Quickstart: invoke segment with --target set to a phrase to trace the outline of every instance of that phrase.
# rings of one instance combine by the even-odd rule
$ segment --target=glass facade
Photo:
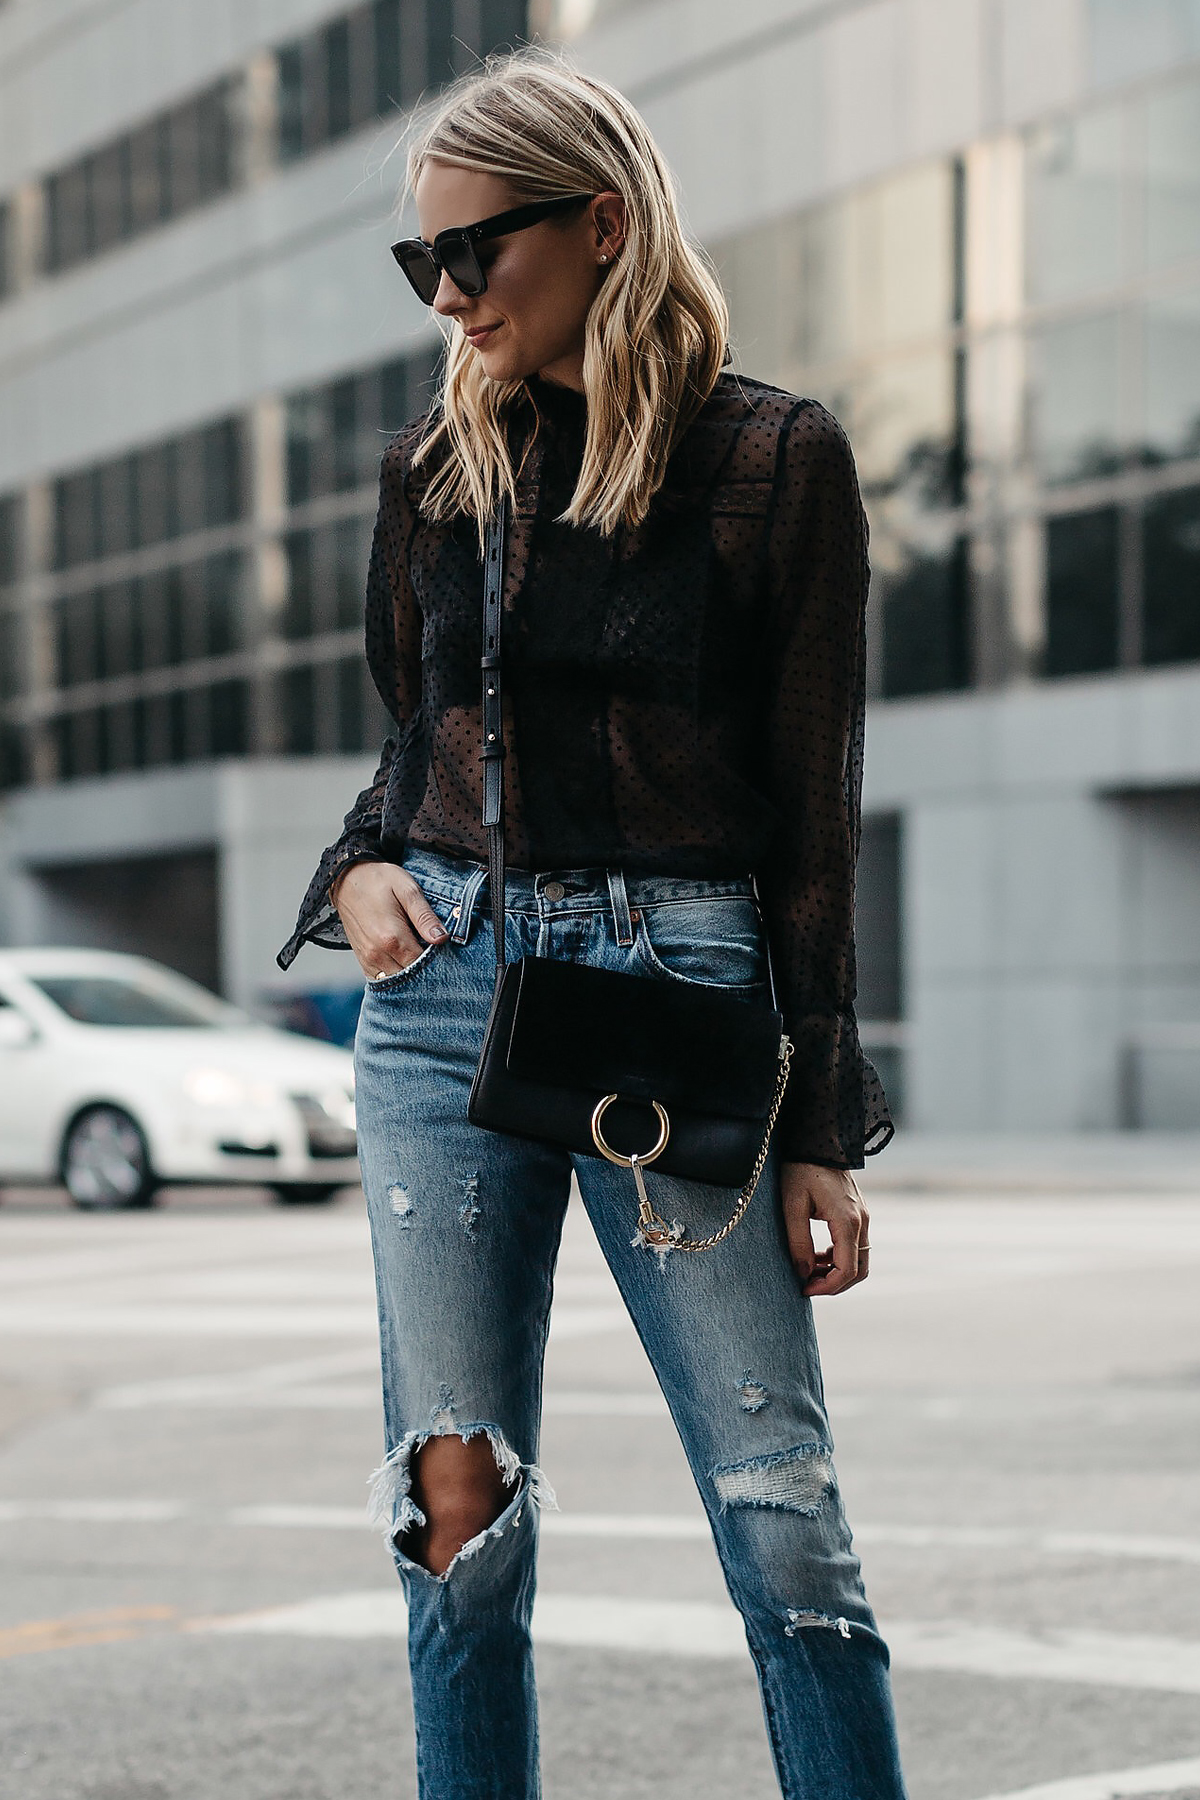
[[[871,526],[874,694],[896,698],[1031,675],[1058,677],[1200,658],[1195,494],[1200,490],[1200,71],[1175,74],[1069,117],[971,146],[963,155],[900,172],[717,244],[714,252],[730,298],[735,346],[743,370],[826,402],[845,426],[854,446]]]
[[[46,178],[43,184],[44,217],[43,274],[57,274],[230,191],[237,177],[237,83],[229,77]]]
[[[6,787],[250,753],[319,754],[375,749],[389,727],[362,655],[362,605],[382,450],[391,435],[428,404],[437,361],[431,348],[288,396],[277,404],[277,428],[256,434],[253,416],[225,418],[52,480],[40,493],[0,498],[0,784]],[[22,518],[37,510],[46,521],[43,563],[34,586],[23,579]],[[253,468],[274,456],[277,466],[264,485],[285,497],[284,520],[257,521]]]
[[[401,108],[475,64],[482,53],[522,42],[527,32],[527,0],[371,0],[278,47],[270,54],[269,155],[284,165]],[[38,188],[43,224],[36,276],[57,275],[233,190],[247,179],[247,143],[262,96],[239,70],[40,180]],[[14,287],[11,200],[0,199],[0,300]]]

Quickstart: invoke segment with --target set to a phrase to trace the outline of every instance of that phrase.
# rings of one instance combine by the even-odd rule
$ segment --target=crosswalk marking
[[[1000,1679],[1049,1681],[1188,1694],[1200,1694],[1200,1643],[1170,1638],[1069,1630],[1037,1634],[954,1621],[892,1621],[881,1626],[896,1668],[916,1671],[966,1673]],[[542,1594],[535,1603],[533,1630],[535,1641],[563,1646],[649,1652],[686,1657],[725,1658],[747,1654],[741,1620],[731,1607],[698,1602]],[[333,1638],[403,1637],[407,1631],[403,1595],[396,1589],[325,1596],[301,1603],[197,1623],[191,1628],[217,1632]]]
[[[1200,1784],[1200,1756],[1175,1761],[1064,1779],[1002,1794],[988,1795],[985,1800],[1127,1800],[1134,1796],[1171,1794]]]
[[[884,1546],[938,1552],[950,1549],[1080,1556],[1119,1560],[1154,1561],[1200,1566],[1200,1540],[1154,1535],[1072,1531],[1023,1532],[1005,1528],[930,1526],[864,1522],[856,1526],[853,1537],[858,1547]],[[203,1510],[178,1499],[89,1498],[0,1500],[0,1524],[21,1522],[162,1523],[186,1518],[223,1525],[284,1529],[369,1530],[365,1507],[312,1504],[274,1503],[246,1504],[222,1510]],[[666,1541],[707,1541],[710,1527],[700,1510],[693,1513],[659,1514],[542,1511],[541,1529],[545,1535],[597,1539],[648,1539]],[[654,1396],[588,1395],[584,1411],[619,1410],[624,1399],[650,1399]]]

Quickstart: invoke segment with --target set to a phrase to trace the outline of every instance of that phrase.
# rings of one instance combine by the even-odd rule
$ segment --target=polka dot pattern
[[[786,1026],[796,1049],[778,1132],[784,1158],[855,1168],[892,1135],[879,1078],[861,1053],[855,1019],[853,912],[863,748],[867,530],[850,446],[834,417],[817,403],[726,371],[677,447],[645,522],[609,537],[561,522],[581,463],[585,420],[583,396],[533,377],[508,421],[521,470],[508,545],[505,582],[506,839],[511,866],[538,871],[619,863],[629,872],[714,877],[755,872]],[[366,652],[371,674],[397,729],[386,739],[376,777],[347,813],[342,833],[323,855],[278,963],[286,969],[304,941],[344,948],[346,939],[326,891],[339,869],[364,857],[399,861],[406,841],[486,862],[481,806],[479,687],[482,575],[472,520],[428,521],[419,508],[429,469],[412,470],[412,455],[429,417],[414,420],[386,447],[366,590]]]

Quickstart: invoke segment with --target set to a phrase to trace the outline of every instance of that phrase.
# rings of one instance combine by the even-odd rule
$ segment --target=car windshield
[[[30,976],[35,985],[72,1020],[88,1025],[148,1028],[222,1028],[238,1022],[236,1012],[198,986],[191,992],[188,987],[137,981],[123,976],[66,974],[50,976]]]

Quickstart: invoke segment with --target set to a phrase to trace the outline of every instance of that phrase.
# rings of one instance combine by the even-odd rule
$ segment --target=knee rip
[[[827,1446],[815,1443],[801,1445],[738,1463],[721,1465],[710,1472],[722,1512],[733,1506],[782,1510],[810,1517],[817,1516],[835,1483],[831,1454]],[[759,1410],[755,1405],[745,1410]]]
[[[464,1441],[483,1434],[487,1438],[504,1485],[519,1487],[497,1519],[466,1541],[437,1580],[445,1581],[460,1562],[476,1556],[488,1543],[521,1524],[527,1503],[557,1508],[557,1496],[537,1464],[523,1464],[497,1426],[482,1422],[461,1423],[456,1417],[451,1392],[443,1386],[438,1404],[432,1409],[426,1429],[408,1432],[370,1477],[368,1516],[395,1549],[409,1529],[427,1524],[426,1515],[412,1497],[412,1464],[418,1450],[433,1437],[457,1436]]]

